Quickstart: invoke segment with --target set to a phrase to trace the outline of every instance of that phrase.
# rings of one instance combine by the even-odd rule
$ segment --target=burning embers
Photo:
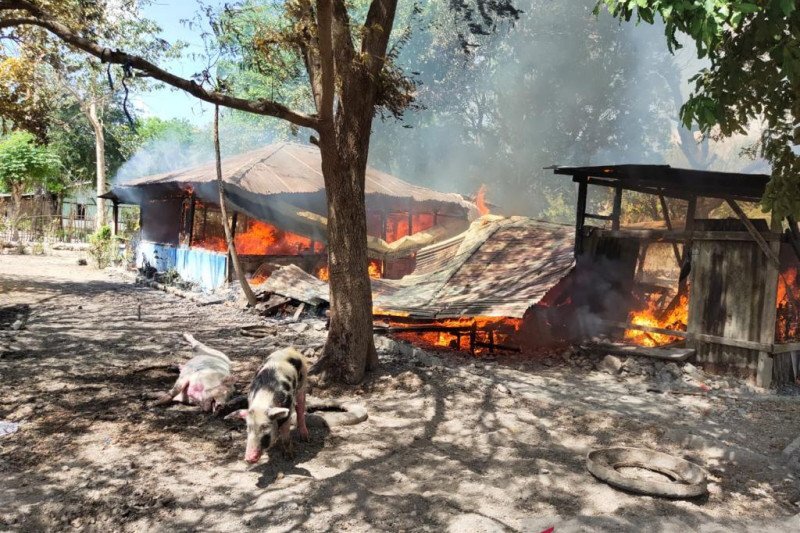
[[[404,321],[397,317],[389,317],[390,324],[384,331],[402,340],[431,349],[448,349],[478,353],[502,350],[519,351],[514,339],[522,324],[521,319],[498,317],[467,317],[455,319],[443,319],[425,323]]]
[[[481,185],[477,193],[475,202],[477,206],[480,216],[486,215],[490,213],[490,209],[487,204],[486,199],[486,195],[487,189],[486,185]]]
[[[681,290],[667,305],[665,294],[651,293],[646,300],[644,308],[629,312],[628,321],[635,325],[667,330],[686,331],[688,320],[688,289]],[[628,329],[624,334],[625,339],[638,345],[651,347],[665,345],[681,339],[666,333]]]

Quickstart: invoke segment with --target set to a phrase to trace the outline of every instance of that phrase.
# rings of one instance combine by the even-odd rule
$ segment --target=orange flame
[[[299,255],[303,252],[311,252],[311,239],[281,230],[270,224],[256,220],[252,220],[246,232],[236,235],[235,244],[237,252],[243,255]]]
[[[629,314],[629,322],[637,325],[676,330],[685,332],[688,319],[688,296],[684,294],[680,295],[678,303],[664,315],[665,311],[658,306],[659,296],[656,294],[652,294],[645,309],[633,311]],[[666,334],[640,331],[636,330],[626,330],[624,334],[625,339],[629,340],[638,345],[651,347],[665,344],[675,341],[677,337]]]
[[[402,213],[390,213],[386,219],[386,242],[389,243],[396,241],[403,237],[426,230],[434,225],[434,215],[430,213],[420,213],[411,215],[411,227],[409,227],[409,216],[407,212]]]
[[[469,350],[470,334],[466,331],[474,325],[476,329],[475,341],[482,344],[490,344],[490,332],[495,345],[508,344],[512,336],[519,331],[522,323],[521,319],[517,319],[501,317],[464,317],[466,318],[437,320],[431,325],[446,327],[463,327],[465,331],[460,337],[450,332],[419,332],[397,333],[396,336],[409,342],[431,348],[447,348],[459,350]],[[479,346],[475,351],[480,352],[488,350],[486,346]],[[397,326],[408,325],[390,320],[391,325]]]
[[[486,185],[481,185],[476,195],[476,203],[480,216],[490,214],[490,209],[486,202],[486,195],[487,189]]]
[[[372,278],[378,279],[382,277],[382,266],[380,261],[371,258],[368,268],[369,276]],[[329,267],[327,265],[323,265],[316,270],[315,275],[317,278],[323,281],[329,281],[330,275]]]

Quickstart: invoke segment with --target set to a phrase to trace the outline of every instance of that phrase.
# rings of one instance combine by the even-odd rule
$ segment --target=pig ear
[[[245,419],[247,416],[248,411],[245,409],[240,409],[232,412],[224,417],[224,419],[233,419],[238,418]]]
[[[284,418],[288,417],[289,413],[289,409],[282,407],[272,407],[267,410],[267,417],[271,420],[275,420]]]

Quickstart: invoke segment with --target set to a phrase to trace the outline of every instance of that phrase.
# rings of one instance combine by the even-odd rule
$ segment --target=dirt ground
[[[319,353],[325,331],[317,320],[296,324],[270,322],[274,334],[262,340],[240,335],[238,328],[261,320],[226,305],[201,306],[173,295],[134,285],[128,277],[77,265],[75,254],[53,256],[0,256],[0,351],[0,421],[20,422],[19,432],[0,437],[0,530],[180,531],[191,530],[228,531],[542,531],[554,525],[556,531],[800,531],[798,465],[781,457],[782,449],[800,434],[800,401],[796,398],[736,391],[721,397],[652,393],[650,379],[611,375],[571,361],[571,352],[533,361],[520,358],[472,359],[462,355],[411,353],[382,338],[379,343],[383,367],[358,389],[336,394],[365,403],[371,417],[361,425],[342,427],[311,426],[311,442],[297,444],[298,455],[290,461],[277,452],[253,466],[244,463],[244,427],[203,413],[189,406],[149,409],[146,394],[168,390],[175,376],[165,365],[183,360],[188,353],[180,337],[184,331],[230,354],[241,389],[270,350],[293,343],[309,354]],[[683,456],[708,469],[712,481],[709,496],[693,501],[674,501],[634,495],[608,487],[586,472],[585,455],[594,448],[619,445],[647,447]],[[8,327],[20,315],[27,315],[27,325],[13,336]]]

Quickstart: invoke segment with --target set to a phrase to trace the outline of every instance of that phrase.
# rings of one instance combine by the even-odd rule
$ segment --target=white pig
[[[216,411],[230,399],[234,389],[235,378],[231,374],[231,361],[223,352],[209,347],[198,341],[191,334],[185,333],[184,337],[191,346],[193,351],[196,355],[180,367],[180,374],[171,390],[160,397],[153,405],[165,405],[174,401],[201,406],[204,411]]]
[[[264,450],[269,450],[279,440],[287,457],[292,455],[292,443],[289,433],[292,410],[296,412],[298,432],[304,440],[308,440],[308,430],[305,423],[305,391],[308,369],[307,359],[294,348],[284,348],[271,354],[253,379],[248,398],[248,408],[232,412],[228,417],[239,417],[247,421],[247,435],[245,460],[250,463],[257,463]]]

